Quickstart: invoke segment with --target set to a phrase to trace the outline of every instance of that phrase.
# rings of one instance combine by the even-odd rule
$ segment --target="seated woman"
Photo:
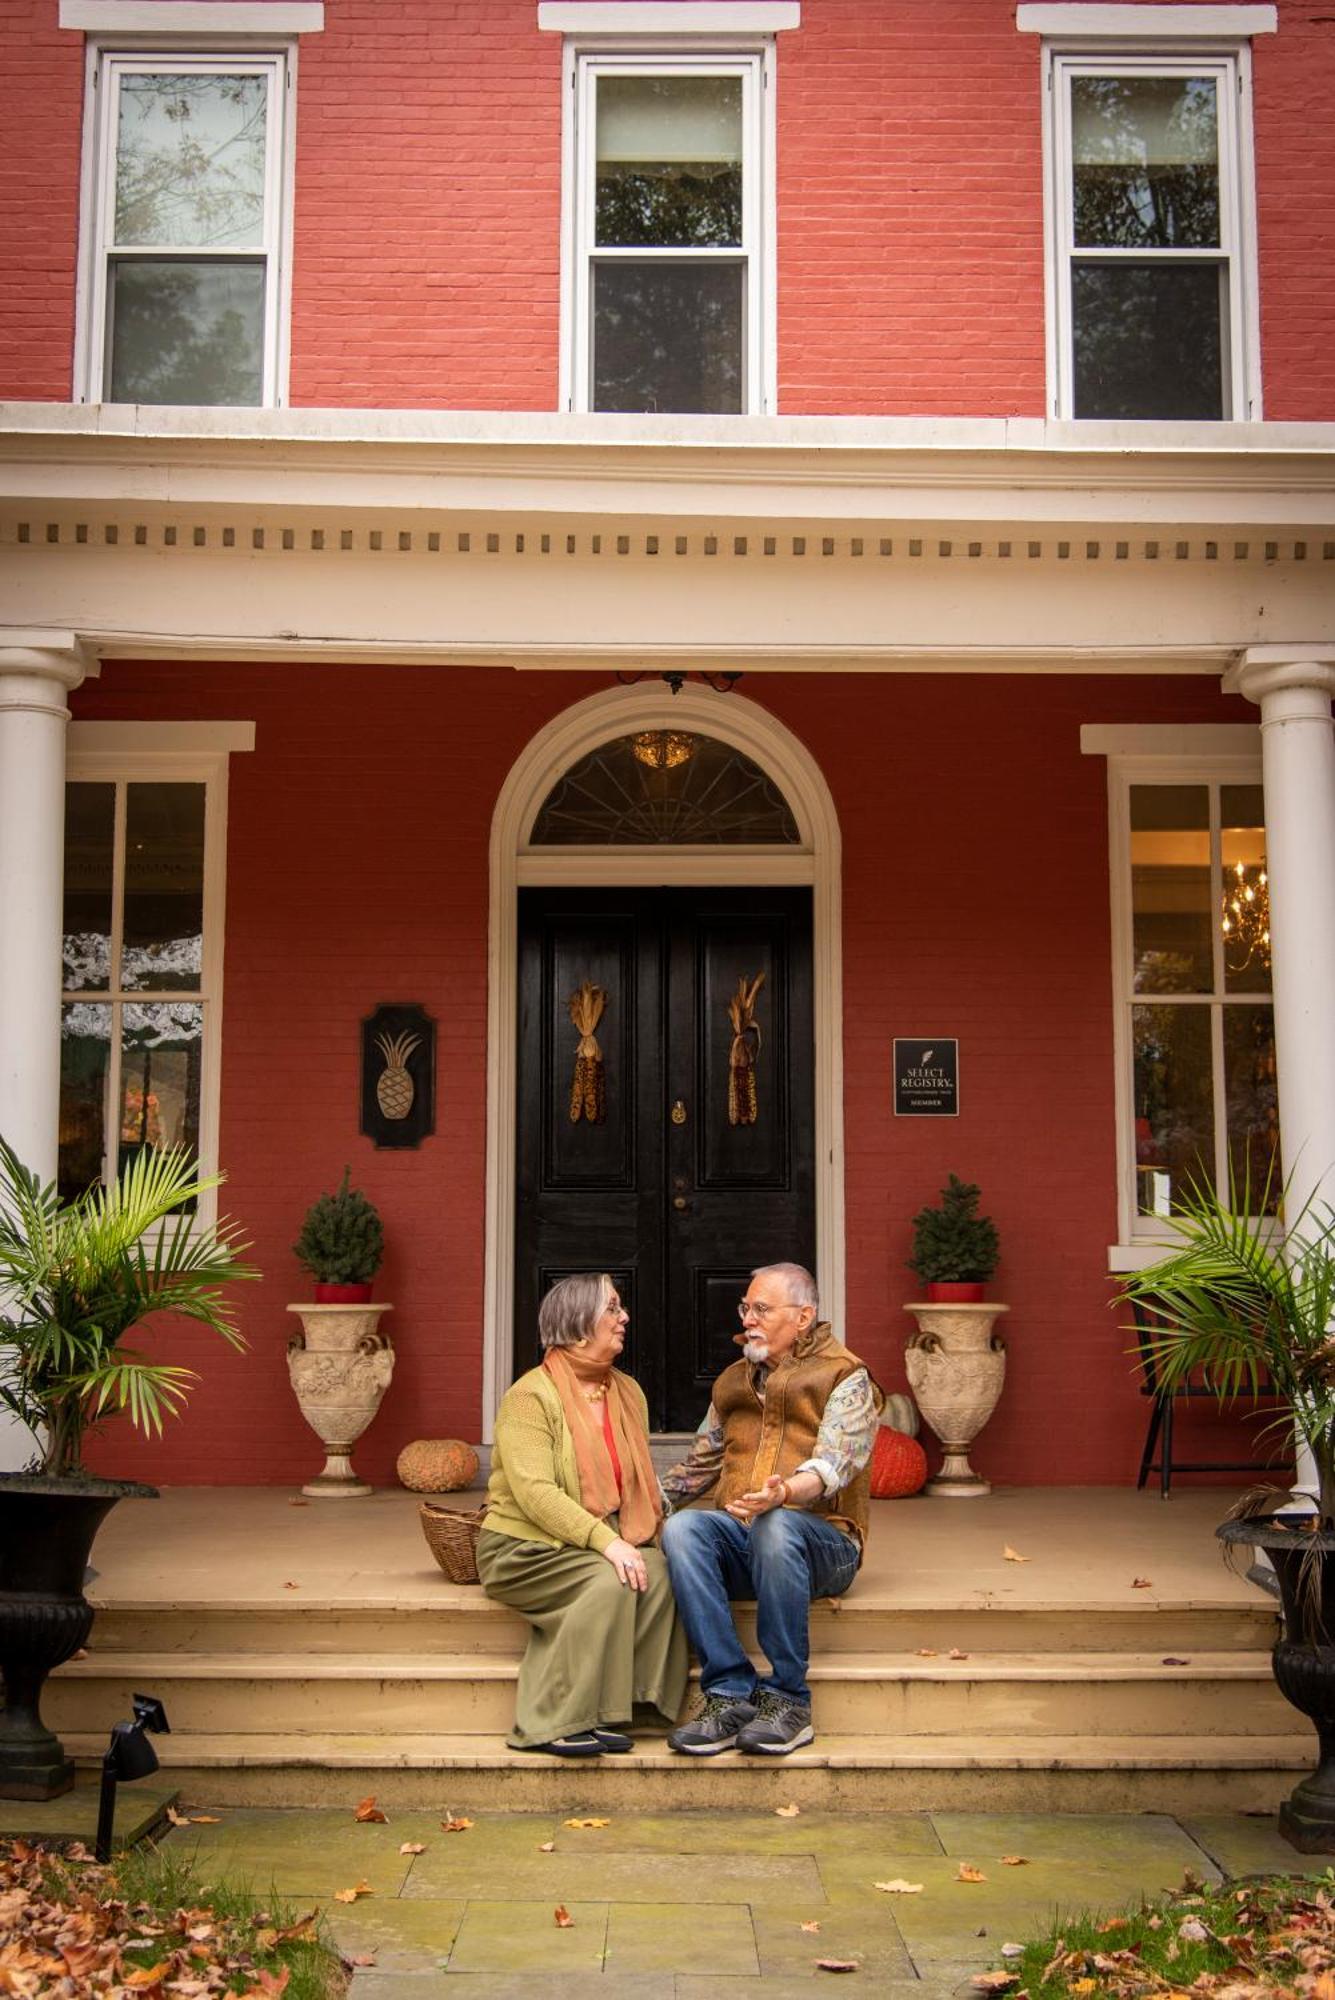
[[[519,1611],[533,1627],[519,1677],[516,1722],[508,1741],[513,1748],[577,1757],[632,1750],[631,1738],[613,1726],[631,1721],[633,1704],[651,1704],[670,1723],[675,1722],[684,1693],[688,1656],[662,1556],[654,1543],[664,1513],[661,1493],[649,1454],[646,1398],[635,1382],[612,1367],[624,1344],[627,1315],[608,1276],[584,1273],[557,1282],[542,1301],[538,1318],[544,1361],[508,1389],[497,1416],[486,1516],[476,1549],[479,1573],[487,1594]]]

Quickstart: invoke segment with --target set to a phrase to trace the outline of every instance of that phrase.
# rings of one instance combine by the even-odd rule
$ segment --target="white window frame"
[[[564,411],[593,412],[592,269],[594,261],[645,260],[694,264],[713,262],[742,265],[745,312],[742,415],[773,414],[777,407],[776,365],[775,68],[772,38],[701,37],[652,43],[566,37],[562,94],[567,108],[563,146],[562,311],[560,406]],[[594,114],[597,77],[605,75],[736,75],[743,82],[743,245],[673,249],[595,245],[596,123]],[[701,413],[664,413],[688,425]]]
[[[1223,1058],[1222,1011],[1225,1006],[1265,1003],[1266,994],[1225,992],[1222,933],[1216,920],[1212,930],[1213,993],[1172,995],[1136,993],[1133,978],[1133,902],[1130,814],[1130,788],[1145,785],[1188,785],[1209,787],[1212,909],[1217,909],[1217,892],[1222,894],[1220,814],[1220,791],[1225,785],[1262,785],[1262,761],[1258,739],[1254,750],[1179,752],[1175,754],[1108,754],[1110,884],[1119,1242],[1109,1255],[1112,1268],[1130,1268],[1154,1260],[1173,1236],[1166,1219],[1139,1214],[1136,1180],[1134,1061],[1131,1010],[1136,1004],[1207,1006],[1210,1010],[1215,1169],[1221,1188],[1227,1185],[1227,1115]],[[1238,729],[1235,733],[1259,739],[1259,731]]]
[[[1262,412],[1250,43],[1242,39],[1200,41],[1179,29],[1174,34],[1123,42],[1090,38],[1045,41],[1043,53],[1047,339],[1050,409],[1055,418],[1076,421],[1104,421],[1076,418],[1074,403],[1072,261],[1206,263],[1225,266],[1228,308],[1221,330],[1223,407],[1220,421],[1260,421]],[[1207,248],[1101,249],[1074,245],[1070,81],[1078,75],[1213,76],[1218,81],[1220,246]],[[1146,9],[1181,16],[1192,9]]]
[[[112,966],[118,968],[123,916],[127,786],[132,783],[199,783],[205,791],[201,977],[197,987],[160,994],[109,983],[105,990],[62,991],[61,1004],[111,1005],[112,1022],[104,1118],[103,1179],[113,1175],[117,1167],[121,1064],[120,1012],[126,1004],[151,1005],[160,1000],[198,1003],[203,1007],[198,1162],[204,1176],[218,1172],[220,1116],[229,750],[254,748],[254,725],[163,725],[71,723],[66,783],[115,784],[112,902]],[[218,1212],[217,1189],[209,1189],[199,1200],[199,1218],[204,1225],[214,1223]],[[222,747],[194,747],[211,739]]]
[[[227,47],[225,37],[209,44],[114,44],[90,38],[88,46],[80,241],[82,245],[76,313],[74,400],[103,402],[108,358],[109,269],[112,260],[155,259],[177,255],[201,261],[251,259],[265,264],[261,404],[234,407],[281,407],[287,403],[290,362],[291,246],[294,193],[294,123],[296,44],[258,46],[246,40]],[[125,75],[163,73],[193,74],[257,74],[267,79],[265,187],[262,242],[255,246],[117,248],[114,241],[116,141],[120,84]]]

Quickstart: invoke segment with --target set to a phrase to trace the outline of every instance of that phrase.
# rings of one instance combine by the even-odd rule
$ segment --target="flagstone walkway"
[[[1223,1814],[1181,1821],[1162,1815],[1023,1816],[943,1812],[859,1817],[804,1809],[794,1816],[727,1813],[615,1818],[582,1827],[568,1824],[580,1815],[476,1814],[458,1831],[447,1833],[448,1799],[438,1813],[393,1812],[386,1823],[360,1823],[347,1811],[219,1809],[218,1823],[174,1828],[169,1841],[194,1845],[205,1878],[241,1879],[327,1911],[340,1948],[358,1964],[349,2000],[580,2000],[715,2000],[731,1994],[784,2000],[830,1979],[819,1959],[854,1961],[864,1984],[892,2000],[939,2000],[967,1989],[972,1973],[1001,1963],[1000,1946],[1040,1930],[1055,1913],[1118,1909],[1179,1886],[1188,1868],[1204,1881],[1253,1873],[1324,1872],[1326,1858],[1297,1856],[1266,1818]],[[920,1886],[887,1894],[885,1881]],[[962,1864],[983,1879],[961,1879]]]

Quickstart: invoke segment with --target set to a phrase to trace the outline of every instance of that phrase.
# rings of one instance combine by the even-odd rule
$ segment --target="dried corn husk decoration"
[[[728,1119],[731,1125],[752,1125],[757,1122],[758,1108],[755,1069],[761,1046],[761,1031],[754,1019],[755,1002],[766,977],[762,970],[749,984],[743,974],[726,1009],[734,1032],[729,1059]]]
[[[607,993],[586,979],[569,998],[567,1005],[570,1019],[580,1035],[570,1096],[569,1115],[571,1122],[578,1122],[582,1117],[591,1124],[604,1123],[606,1112],[603,1055],[594,1033],[607,1004]]]
[[[382,1114],[387,1121],[397,1121],[406,1117],[411,1109],[415,1094],[415,1085],[406,1065],[420,1043],[422,1037],[405,1032],[391,1039],[386,1032],[375,1036],[375,1042],[384,1060],[385,1066],[376,1082],[377,1100]]]

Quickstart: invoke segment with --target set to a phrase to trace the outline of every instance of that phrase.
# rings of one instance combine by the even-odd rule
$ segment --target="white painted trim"
[[[1061,4],[1034,4],[1024,0],[1016,9],[1017,32],[1079,40],[1122,40],[1141,44],[1152,39],[1185,40],[1235,39],[1277,32],[1278,12],[1276,5],[1081,4],[1079,0]]]
[[[729,880],[732,884],[803,880],[812,886],[817,1264],[823,1301],[836,1328],[844,1324],[845,1282],[843,1121],[843,1020],[840,831],[834,805],[822,773],[804,745],[776,719],[745,697],[686,686],[676,698],[658,682],[596,694],[560,714],[533,738],[511,769],[497,800],[491,831],[488,971],[487,1129],[483,1387],[483,1436],[490,1441],[497,1407],[509,1379],[513,1344],[517,967],[517,890],[536,880],[586,885],[651,879],[660,884]],[[718,851],[707,857],[698,849],[532,849],[526,841],[533,822],[552,785],[578,759],[614,735],[665,725],[695,729],[733,745],[762,765],[786,797],[798,824],[799,846],[785,851],[792,873],[775,874],[773,854],[748,847]]]
[[[1081,755],[1132,756],[1180,759],[1206,757],[1214,760],[1230,757],[1260,759],[1260,724],[1175,725],[1082,725],[1080,731]]]
[[[177,35],[198,36],[239,35],[288,36],[324,30],[324,0],[60,0],[59,28],[109,36]]]
[[[642,36],[676,40],[682,36],[696,34],[752,37],[797,29],[801,23],[800,0],[665,0],[582,0],[538,0],[538,30],[577,36]],[[84,0],[84,4],[97,4],[97,0]]]
[[[69,756],[110,754],[125,758],[144,755],[202,755],[254,751],[256,736],[256,723],[248,721],[159,722],[73,720],[68,729]]]

